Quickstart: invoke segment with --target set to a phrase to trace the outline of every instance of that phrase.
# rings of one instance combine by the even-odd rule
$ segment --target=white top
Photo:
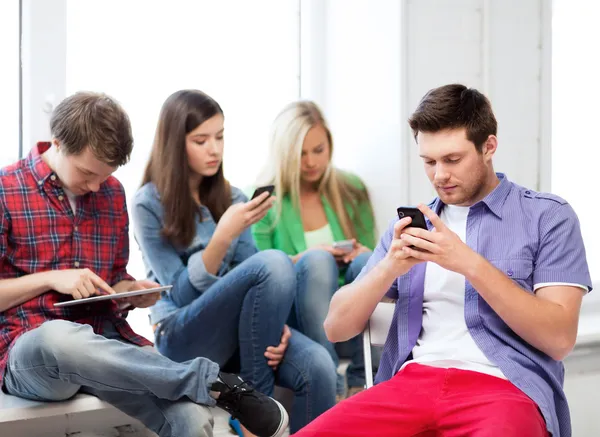
[[[76,213],[76,195],[70,191],[64,188],[63,189],[68,199],[72,209],[74,216]]]
[[[506,379],[502,372],[498,367],[491,363],[475,343],[467,328],[464,315],[465,285],[465,276],[445,269],[434,263],[429,262],[426,266],[426,270],[424,286],[423,317],[422,329],[418,340],[413,350],[413,362],[424,364],[436,367],[455,368],[480,372]],[[443,222],[465,242],[467,219],[469,208],[450,205],[446,205],[442,211],[441,218]]]
[[[335,240],[329,223],[322,227],[313,231],[308,231],[304,233],[306,245],[307,249],[317,246],[322,245],[332,245]]]

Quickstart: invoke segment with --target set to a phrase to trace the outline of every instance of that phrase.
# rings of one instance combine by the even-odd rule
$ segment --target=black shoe
[[[287,427],[289,420],[286,410],[280,403],[270,397],[258,392],[236,375],[224,373],[219,373],[219,380],[212,385],[211,390],[220,393],[217,401],[217,406],[225,410],[235,418],[249,431],[259,437],[279,437],[283,435]]]

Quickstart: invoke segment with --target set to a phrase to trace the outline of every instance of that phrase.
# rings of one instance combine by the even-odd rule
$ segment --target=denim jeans
[[[324,331],[323,324],[328,312],[330,302],[333,295],[339,288],[339,278],[340,270],[334,257],[325,250],[316,249],[307,251],[295,265],[298,287],[294,308],[294,313],[290,321],[297,329],[326,348],[337,367],[340,355],[350,359],[351,361],[346,373],[349,387],[362,387],[365,383],[365,376],[362,337],[359,335],[345,342],[335,345],[328,341]],[[370,257],[371,251],[358,256],[347,266],[345,274],[345,283],[349,284],[356,278]],[[342,396],[345,390],[343,378],[338,375],[337,384],[337,394]]]
[[[68,399],[80,391],[94,395],[137,419],[161,437],[212,436],[213,418],[207,406],[214,406],[215,402],[208,392],[219,371],[218,365],[204,358],[199,358],[183,363],[174,362],[163,356],[150,347],[139,347],[123,340],[112,324],[106,323],[103,335],[96,335],[90,326],[61,320],[48,321],[19,337],[10,352],[4,383],[6,389],[9,394],[37,401],[58,401]]]
[[[280,251],[268,250],[251,256],[222,277],[191,303],[161,322],[156,333],[156,346],[161,353],[177,361],[184,361],[200,356],[204,356],[223,366],[239,355],[240,375],[244,380],[252,382],[256,389],[268,395],[272,395],[275,384],[294,390],[294,399],[290,423],[291,433],[298,430],[335,404],[335,368],[332,359],[324,348],[296,330],[292,330],[292,335],[282,362],[276,371],[271,370],[264,355],[267,346],[275,346],[280,343],[283,327],[291,310],[296,290],[296,279],[292,262],[287,255]]]

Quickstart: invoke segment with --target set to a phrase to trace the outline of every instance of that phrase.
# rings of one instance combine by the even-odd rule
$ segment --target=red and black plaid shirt
[[[28,157],[0,171],[0,279],[14,278],[39,272],[79,268],[88,268],[112,286],[122,280],[134,280],[126,271],[129,253],[128,218],[124,188],[116,178],[110,177],[101,185],[99,191],[77,197],[76,213],[74,213],[57,177],[40,157],[49,147],[51,143],[38,143]],[[50,291],[17,306],[0,313],[0,387],[5,370],[9,350],[20,335],[39,326],[46,321],[60,319],[91,325],[96,333],[101,333],[105,321],[112,321],[120,333],[126,340],[139,345],[152,345],[146,339],[134,333],[113,301],[67,307],[53,307],[54,303],[70,299],[70,296]]]

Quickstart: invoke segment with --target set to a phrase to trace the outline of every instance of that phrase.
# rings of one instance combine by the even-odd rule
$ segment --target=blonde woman
[[[340,361],[334,345],[327,340],[323,327],[331,298],[340,286],[353,281],[367,261],[375,244],[373,213],[366,188],[358,177],[335,168],[331,160],[333,152],[332,135],[320,110],[314,102],[300,101],[289,105],[277,116],[272,128],[268,165],[260,179],[261,185],[272,184],[279,202],[264,218],[252,227],[253,236],[259,250],[278,249],[288,254],[294,263],[297,276],[297,293],[289,324],[327,348],[337,366]],[[347,372],[350,395],[364,387],[364,365],[360,338],[355,338],[340,346],[352,360]],[[345,390],[344,379],[338,375],[337,395],[343,397]]]

